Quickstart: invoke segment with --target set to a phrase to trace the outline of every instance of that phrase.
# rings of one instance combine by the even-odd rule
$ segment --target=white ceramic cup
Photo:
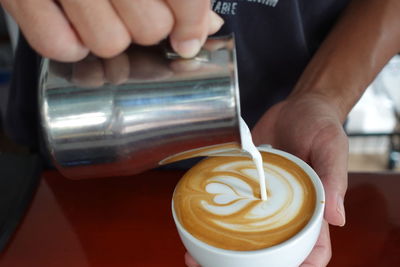
[[[294,267],[300,265],[310,253],[316,242],[320,232],[323,219],[325,203],[324,189],[319,177],[312,168],[299,158],[286,152],[268,147],[259,147],[259,150],[276,154],[284,157],[290,160],[302,168],[308,175],[312,181],[316,191],[316,203],[314,212],[310,220],[302,230],[289,239],[277,245],[263,249],[251,251],[236,251],[223,249],[212,246],[199,240],[186,231],[179,221],[175,213],[173,201],[172,202],[172,211],[174,220],[181,239],[186,249],[199,264],[203,267]]]

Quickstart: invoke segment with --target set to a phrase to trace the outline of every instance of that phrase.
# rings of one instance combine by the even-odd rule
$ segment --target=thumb
[[[187,251],[185,254],[185,264],[189,267],[201,267],[192,257]]]
[[[336,125],[332,125],[321,130],[314,139],[311,149],[310,161],[314,169],[320,177],[325,189],[326,201],[325,218],[331,225],[343,226],[345,222],[344,196],[347,189],[347,182],[348,176],[347,172],[348,160],[348,139],[340,124]]]
[[[210,11],[210,1],[193,1],[171,0],[167,0],[167,2],[174,13],[175,23],[172,31],[170,37],[171,44],[175,51],[183,57],[188,58],[194,57],[199,51],[204,42],[209,32],[215,32],[223,25],[223,20],[216,14]]]

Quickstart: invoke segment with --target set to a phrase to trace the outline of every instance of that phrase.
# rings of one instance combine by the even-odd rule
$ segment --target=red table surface
[[[173,190],[182,173],[177,171],[151,171],[131,177],[74,181],[66,179],[56,172],[52,171],[44,173],[37,192],[27,213],[17,231],[6,249],[0,256],[0,267],[43,267],[52,266],[63,267],[136,266],[185,266],[183,260],[184,248],[180,241],[173,222],[170,203]],[[400,266],[400,175],[384,174],[350,174],[348,191],[346,199],[347,223],[344,228],[332,227],[331,234],[333,249],[333,257],[329,266]]]

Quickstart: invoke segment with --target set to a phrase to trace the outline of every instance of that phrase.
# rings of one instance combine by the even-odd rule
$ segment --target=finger
[[[211,51],[215,51],[220,49],[223,48],[227,47],[227,42],[225,40],[215,39],[208,39],[203,46],[203,50],[204,49]]]
[[[64,0],[60,0],[62,6],[66,14],[76,30],[84,44],[96,55],[107,58],[115,56],[125,50],[131,42],[131,39],[128,31],[108,0],[82,0],[78,1]]]
[[[343,201],[347,187],[347,175],[348,153],[348,142],[345,134],[340,125],[336,126],[334,125],[323,130],[315,140],[311,149],[311,164],[320,177],[324,186],[326,197],[325,219],[331,224],[341,226],[345,225],[345,213]]]
[[[107,81],[112,83],[115,84],[120,84],[125,82],[128,80],[130,71],[130,66],[129,59],[126,53],[121,53],[121,54],[115,57],[108,59],[104,59],[103,62],[105,76]]]
[[[51,62],[49,65],[49,72],[53,73],[56,76],[66,80],[71,80],[72,70],[72,66],[74,65],[70,63],[66,63],[58,61],[51,61]]]
[[[156,44],[167,37],[170,33],[173,27],[174,21],[172,12],[166,3],[161,0],[112,0],[112,4],[122,19],[128,30],[134,42],[141,45],[151,45]]]
[[[196,71],[200,69],[203,63],[196,60],[178,59],[177,60],[172,61],[170,65],[172,70],[177,73],[181,73],[192,72]]]
[[[57,4],[50,0],[32,1],[20,0],[22,1],[10,0],[5,0],[1,2],[18,23],[21,30],[29,43],[37,52],[45,57],[61,61],[76,61],[82,59],[88,54],[88,50],[81,41],[69,23],[63,12]]]
[[[104,75],[105,77],[103,66],[101,60],[93,56],[89,56],[80,62],[74,63],[72,70],[72,75],[71,80],[73,84],[83,87],[98,87],[104,84]]]
[[[306,267],[327,266],[331,258],[332,253],[331,248],[331,244],[328,223],[324,220],[321,228],[321,232],[316,244],[313,249],[312,251],[307,258],[300,267]]]
[[[135,47],[128,51],[129,58],[130,72],[130,78],[136,80],[160,80],[165,79],[173,75],[173,72],[170,68],[167,61],[157,53],[160,51],[156,51],[148,47]]]
[[[185,254],[185,264],[189,267],[201,267],[192,257],[187,251]]]
[[[222,26],[224,23],[223,19],[216,13],[210,9],[208,17],[209,21],[208,31],[208,35],[210,35],[214,34],[219,31]]]
[[[183,57],[189,58],[195,56],[199,51],[207,36],[209,28],[210,5],[210,1],[206,0],[193,0],[189,1],[175,0],[166,0],[173,12],[175,21],[174,27],[170,36],[171,44],[175,51]]]

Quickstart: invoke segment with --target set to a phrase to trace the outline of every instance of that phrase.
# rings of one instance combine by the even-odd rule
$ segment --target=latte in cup
[[[185,230],[197,239],[213,247],[227,250],[240,251],[254,251],[278,245],[293,237],[307,225],[316,210],[317,197],[315,186],[306,171],[293,161],[279,154],[263,151],[262,156],[266,180],[268,201],[261,200],[260,185],[256,169],[252,160],[246,157],[214,157],[206,158],[188,171],[180,181],[175,190],[173,198],[173,208],[175,218]]]

